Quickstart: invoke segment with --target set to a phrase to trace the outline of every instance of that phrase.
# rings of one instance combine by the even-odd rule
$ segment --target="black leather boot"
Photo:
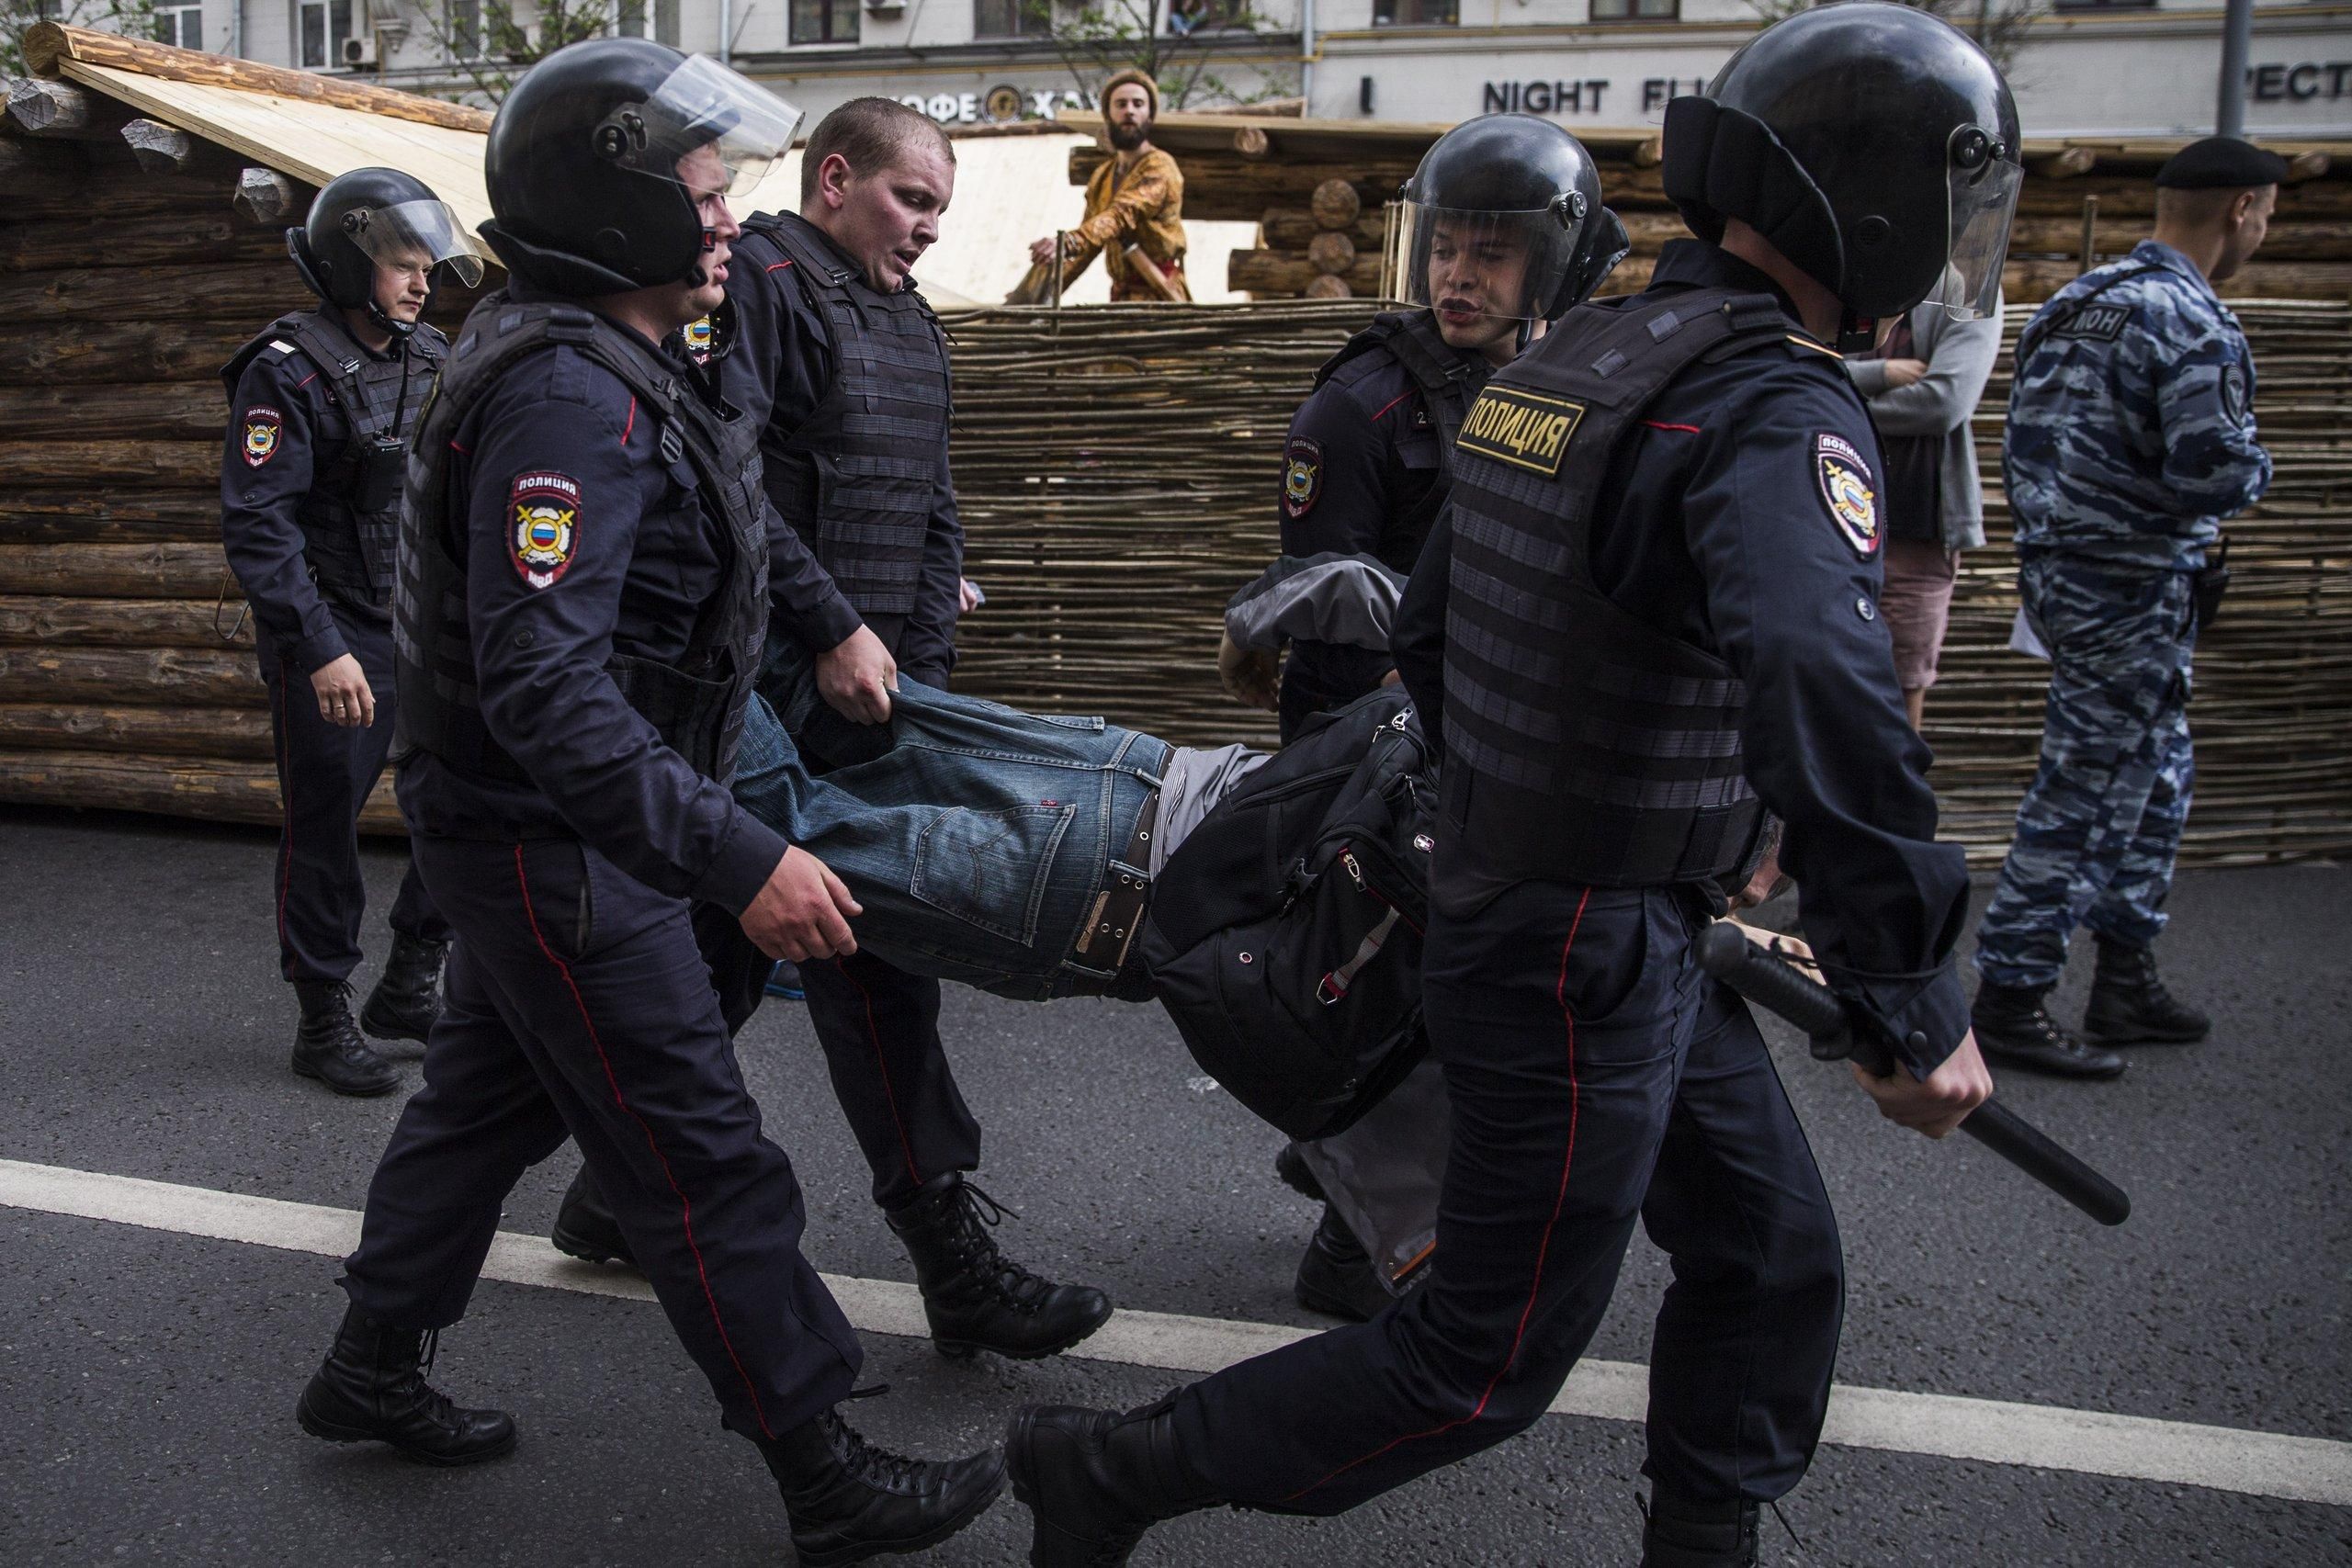
[[[591,1263],[615,1262],[634,1269],[637,1265],[627,1240],[583,1162],[566,1190],[549,1237],[557,1250]]]
[[[807,1568],[831,1568],[879,1555],[922,1551],[950,1537],[984,1511],[1002,1487],[1004,1459],[996,1448],[957,1461],[932,1461],[908,1459],[874,1448],[831,1409],[777,1438],[756,1442],[787,1506],[797,1561]]]
[[[2189,1043],[2204,1040],[2212,1022],[2206,1013],[2179,1000],[2169,992],[2158,976],[2153,948],[2110,941],[2103,937],[2097,940],[2094,982],[2086,1007],[2084,1033],[2093,1041],[2118,1043]]]
[[[1172,1425],[1173,1394],[1126,1415],[1072,1406],[1029,1405],[1015,1414],[1009,1427],[1006,1452],[1016,1497],[1033,1512],[1032,1568],[1121,1568],[1150,1525],[1220,1502],[1180,1454]]]
[[[377,1097],[396,1089],[401,1082],[398,1068],[370,1047],[361,1035],[349,1010],[350,987],[339,981],[296,982],[301,1015],[290,1063],[294,1073],[321,1081],[338,1094],[357,1097]]]
[[[1299,1142],[1292,1142],[1284,1145],[1276,1156],[1274,1167],[1276,1177],[1283,1184],[1301,1196],[1319,1203],[1328,1201],[1319,1179],[1307,1161]]]
[[[384,969],[359,1012],[359,1024],[368,1036],[424,1042],[441,1010],[439,981],[448,943],[433,942],[395,931]]]
[[[1008,1212],[956,1172],[928,1182],[916,1199],[885,1216],[913,1261],[935,1348],[944,1355],[962,1359],[983,1348],[1016,1359],[1038,1359],[1067,1349],[1099,1329],[1114,1310],[1108,1295],[1093,1288],[1057,1284],[1035,1275],[1001,1254],[989,1229]]]
[[[436,1336],[382,1325],[355,1306],[348,1308],[328,1356],[301,1394],[297,1408],[298,1423],[311,1435],[334,1442],[382,1441],[412,1460],[445,1466],[465,1465],[500,1457],[512,1450],[516,1441],[514,1419],[503,1411],[461,1408],[427,1383]]]
[[[1305,1310],[1353,1322],[1366,1322],[1386,1308],[1395,1298],[1382,1283],[1365,1249],[1334,1209],[1328,1205],[1300,1260],[1295,1284],[1295,1298]]]
[[[1703,1502],[1678,1496],[1656,1484],[1646,1509],[1642,1568],[1754,1568],[1759,1557],[1758,1505],[1752,1501]]]
[[[1981,986],[1972,1010],[1972,1023],[1980,1052],[1989,1062],[2056,1077],[2101,1079],[2118,1077],[2126,1068],[2123,1057],[2089,1045],[2054,1021],[2043,1006],[2044,990],[2004,987],[1986,983]]]

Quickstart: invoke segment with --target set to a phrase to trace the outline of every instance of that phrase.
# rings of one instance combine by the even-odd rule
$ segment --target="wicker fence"
[[[1275,499],[1284,427],[1317,364],[1368,311],[1363,304],[1295,302],[1183,310],[1125,306],[1064,313],[993,311],[954,321],[959,408],[955,460],[975,576],[990,602],[964,623],[960,687],[1027,708],[1101,713],[1182,742],[1267,739],[1271,724],[1221,696],[1212,669],[1220,605],[1275,549]],[[2206,865],[2335,854],[2352,850],[2352,317],[2345,304],[2242,304],[2260,370],[2258,415],[2279,471],[2264,506],[2231,525],[2236,587],[2199,657],[2194,710],[2200,775],[2184,861]],[[2017,597],[1997,465],[2009,364],[2005,351],[1977,421],[1986,474],[1991,544],[1965,557],[1941,678],[1928,707],[1947,829],[1982,864],[2003,852],[2040,733],[2044,666],[2006,649]]]

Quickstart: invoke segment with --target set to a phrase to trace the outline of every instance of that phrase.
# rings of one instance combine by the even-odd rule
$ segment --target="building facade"
[[[724,57],[814,116],[863,93],[896,96],[952,125],[1039,118],[1086,101],[1105,67],[1100,53],[1067,40],[1086,17],[1149,28],[1174,63],[1163,75],[1202,77],[1184,107],[1304,95],[1316,117],[1448,122],[1501,109],[1542,113],[1574,127],[1656,124],[1668,97],[1701,86],[1760,22],[1752,0],[576,0],[566,25],[644,36]],[[1996,17],[2029,8],[2008,68],[2029,135],[2198,135],[2213,128],[2223,10],[2215,0],[1984,0]],[[492,98],[516,68],[501,52],[503,26],[544,26],[526,0],[162,0],[156,29],[167,41],[300,68],[349,73],[414,89]],[[2352,135],[2352,4],[2345,0],[2256,0],[2246,120],[2252,133],[2287,139]]]

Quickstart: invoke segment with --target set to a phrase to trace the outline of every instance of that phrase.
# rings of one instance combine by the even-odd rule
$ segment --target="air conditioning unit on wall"
[[[347,69],[373,68],[377,64],[378,53],[376,39],[371,35],[346,39],[341,44],[341,63]]]

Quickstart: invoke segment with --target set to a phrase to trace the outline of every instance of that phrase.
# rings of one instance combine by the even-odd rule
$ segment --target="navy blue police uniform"
[[[421,869],[458,933],[420,1092],[408,1102],[371,1186],[362,1239],[344,1282],[359,1309],[403,1329],[437,1329],[462,1314],[507,1194],[523,1171],[572,1136],[684,1345],[709,1381],[729,1427],[758,1439],[786,1433],[848,1394],[861,1358],[854,1336],[798,1245],[806,1211],[786,1156],[763,1136],[692,927],[697,902],[740,915],[780,862],[787,845],[733,802],[727,783],[766,623],[770,547],[800,570],[795,536],[770,533],[752,434],[688,364],[587,310],[519,295],[488,297],[469,318],[420,438],[402,544],[397,652],[410,690],[397,782]]]
[[[1781,862],[1806,889],[1805,927],[1832,977],[1923,1077],[1963,1040],[1967,1008],[1949,957],[1965,912],[1961,853],[1937,843],[1925,749],[1906,725],[1878,604],[1877,449],[1867,414],[1832,353],[1802,333],[1770,280],[1718,248],[1689,241],[1666,249],[1646,293],[1574,311],[1487,388],[1464,422],[1452,498],[1407,592],[1396,646],[1402,677],[1445,757],[1424,976],[1429,1035],[1451,1097],[1453,1134],[1430,1283],[1374,1319],[1244,1363],[1173,1396],[1181,1448],[1213,1496],[1279,1511],[1329,1515],[1527,1428],[1545,1412],[1601,1319],[1636,1218],[1674,1262],[1652,1355],[1647,1471],[1660,1487],[1696,1500],[1775,1499],[1797,1483],[1818,1439],[1842,1314],[1842,1258],[1828,1199],[1760,1035],[1742,1002],[1695,967],[1691,939],[1743,877],[1769,810],[1787,822]]]
[[[241,350],[221,372],[232,403],[221,466],[222,543],[253,618],[258,663],[268,701],[283,818],[274,893],[283,978],[290,982],[344,982],[357,964],[366,893],[357,847],[356,820],[385,767],[398,713],[390,629],[400,468],[408,438],[446,351],[446,339],[427,324],[379,354],[358,344],[334,309],[283,316]],[[322,716],[311,675],[346,654],[357,659],[376,702],[373,725],[343,728]],[[446,942],[449,932],[411,865],[404,874],[389,919],[393,930],[429,943]]]
[[[1429,310],[1378,316],[1317,371],[1315,389],[1293,418],[1285,444],[1279,509],[1282,554],[1301,558],[1327,552],[1375,557],[1399,573],[1410,573],[1445,499],[1453,434],[1489,372],[1483,355],[1462,354],[1444,342]],[[1294,643],[1283,672],[1278,709],[1282,738],[1289,741],[1308,716],[1343,706],[1377,686],[1394,665],[1385,653],[1343,645],[1305,640]]]
[[[820,570],[775,586],[780,629],[809,658],[835,647],[865,625],[891,651],[902,678],[945,690],[954,664],[964,540],[947,460],[951,388],[944,334],[912,286],[888,296],[869,288],[858,265],[813,225],[790,213],[747,221],[727,284],[732,319],[722,371],[727,392],[762,431],[766,491],[783,523],[802,538]],[[940,1179],[978,1168],[981,1134],[950,1069],[938,1031],[940,985],[865,953],[801,966],[807,1003],[840,1102],[872,1170],[874,1197],[887,1209],[899,1208]],[[796,739],[816,773],[862,761],[888,732],[852,724],[823,705]],[[722,989],[742,996],[746,987],[722,979]]]

